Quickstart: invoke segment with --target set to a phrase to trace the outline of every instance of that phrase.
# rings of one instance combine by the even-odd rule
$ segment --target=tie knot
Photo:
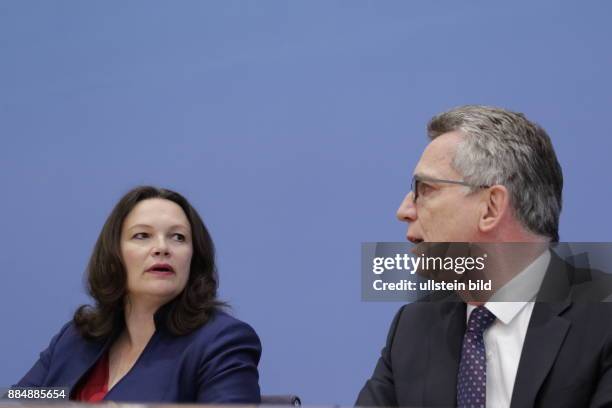
[[[467,330],[481,335],[496,319],[495,315],[483,306],[479,306],[471,312],[468,323]]]

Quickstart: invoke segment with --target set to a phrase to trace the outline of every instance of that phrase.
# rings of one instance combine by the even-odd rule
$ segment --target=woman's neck
[[[126,340],[132,348],[141,349],[145,347],[155,331],[155,324],[154,317],[157,307],[153,307],[136,302],[127,302],[124,311]]]

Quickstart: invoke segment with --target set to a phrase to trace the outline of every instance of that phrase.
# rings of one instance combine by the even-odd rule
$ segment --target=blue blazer
[[[156,331],[132,368],[106,395],[105,400],[132,402],[187,402],[210,403],[241,403],[256,404],[260,402],[257,367],[261,353],[261,346],[258,336],[250,326],[218,310],[206,324],[188,335],[176,336],[165,329],[159,312],[155,317]],[[115,338],[102,342],[84,340],[71,321],[51,340],[49,347],[40,354],[40,358],[25,376],[16,385],[22,387],[69,387],[71,392],[81,379],[109,348]]]

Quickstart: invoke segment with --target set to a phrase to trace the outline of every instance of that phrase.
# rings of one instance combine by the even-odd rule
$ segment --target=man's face
[[[413,199],[415,193],[411,192],[404,199],[397,212],[397,218],[401,221],[410,223],[407,233],[407,239],[413,242],[463,242],[478,241],[478,221],[484,207],[481,194],[468,194],[469,187],[451,184],[421,181],[419,189],[419,195],[416,205]],[[452,168],[451,164],[458,146],[464,136],[457,132],[449,132],[436,138],[427,146],[413,173],[418,176],[445,180],[464,181],[462,175]]]

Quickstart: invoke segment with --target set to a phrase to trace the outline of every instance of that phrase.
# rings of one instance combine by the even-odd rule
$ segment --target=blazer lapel
[[[466,325],[466,304],[460,300],[441,303],[441,309],[440,324],[433,327],[429,339],[427,370],[423,406],[456,406],[456,384],[461,352],[462,343]]]
[[[72,360],[74,361],[69,370],[66,370],[69,377],[69,381],[70,393],[72,393],[77,385],[81,380],[99,360],[109,347],[116,336],[113,336],[105,341],[96,342],[94,341],[84,341],[80,350],[75,350],[75,354],[79,357]]]
[[[553,364],[570,327],[570,322],[559,315],[570,306],[571,302],[569,297],[571,276],[570,267],[553,254],[551,261],[540,290],[532,314],[523,346],[516,377],[511,402],[511,408],[519,408],[534,405],[537,394]]]

